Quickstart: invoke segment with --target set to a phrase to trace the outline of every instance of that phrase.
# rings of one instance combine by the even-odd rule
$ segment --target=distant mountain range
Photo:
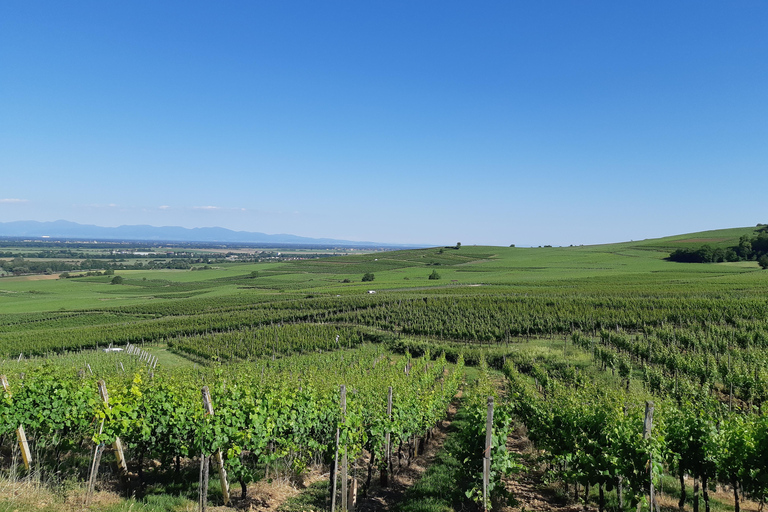
[[[235,231],[220,227],[186,228],[175,226],[125,225],[117,227],[102,227],[94,225],[86,225],[60,220],[52,222],[24,221],[0,222],[0,237],[28,237],[35,238],[48,237],[56,239],[158,241],[234,243],[243,244],[264,244],[313,245],[355,247],[418,247],[414,245],[403,245],[341,240],[326,238],[310,238],[287,234],[268,234],[257,232]]]

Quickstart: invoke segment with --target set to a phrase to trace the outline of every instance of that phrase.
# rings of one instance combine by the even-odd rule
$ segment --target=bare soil
[[[42,274],[33,274],[35,275],[18,276],[14,277],[10,277],[4,278],[4,281],[12,282],[25,281],[55,280],[59,278],[59,274],[52,274],[48,275]]]
[[[507,448],[510,452],[517,453],[525,466],[525,470],[512,476],[505,481],[507,489],[511,491],[518,504],[502,508],[503,512],[536,511],[563,512],[573,512],[585,510],[582,505],[570,502],[564,495],[563,490],[559,485],[545,483],[545,469],[535,461],[536,451],[527,436],[527,432],[524,426],[520,426],[514,430],[507,443]],[[589,507],[588,510],[597,510],[597,507]]]

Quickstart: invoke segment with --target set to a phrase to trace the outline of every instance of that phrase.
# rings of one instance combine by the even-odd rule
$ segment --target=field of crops
[[[602,246],[554,248],[449,247],[348,256],[306,262],[229,264],[203,271],[125,271],[120,285],[109,276],[40,280],[0,278],[0,372],[8,381],[0,406],[0,470],[6,479],[42,478],[52,482],[75,481],[88,488],[100,478],[117,482],[123,494],[142,496],[152,487],[221,505],[247,499],[250,482],[326,468],[324,507],[348,507],[349,493],[340,488],[360,484],[360,495],[413,459],[453,401],[462,410],[465,475],[456,485],[455,508],[483,502],[483,488],[496,508],[503,508],[509,483],[525,467],[505,447],[512,428],[524,424],[539,454],[537,462],[569,498],[603,510],[649,505],[659,487],[693,510],[710,505],[709,489],[726,486],[735,499],[721,506],[738,508],[745,498],[760,504],[768,497],[768,421],[762,410],[768,396],[768,276],[755,262],[684,264],[664,259],[675,249],[703,243],[731,244],[754,229],[743,228]],[[202,480],[207,456],[226,472],[226,486]],[[485,449],[487,396],[496,400],[490,449]],[[25,470],[17,438],[22,426],[30,449],[31,467]],[[492,454],[485,484],[480,452]],[[228,484],[240,484],[240,498],[227,496]],[[119,438],[123,455],[115,459],[112,448]],[[121,352],[101,352],[109,346],[127,349]],[[204,386],[213,411],[205,409]],[[477,367],[466,380],[465,365]],[[645,417],[652,402],[653,422]]]

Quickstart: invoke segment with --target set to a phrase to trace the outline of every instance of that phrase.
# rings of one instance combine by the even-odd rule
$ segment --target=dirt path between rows
[[[536,511],[557,512],[575,512],[585,510],[582,504],[569,503],[555,485],[546,485],[544,470],[535,460],[535,451],[524,426],[520,426],[513,431],[507,442],[507,449],[520,456],[525,469],[505,480],[507,489],[511,491],[517,502],[515,506],[509,506],[501,509],[505,512]],[[597,507],[590,506],[586,510],[598,510]]]

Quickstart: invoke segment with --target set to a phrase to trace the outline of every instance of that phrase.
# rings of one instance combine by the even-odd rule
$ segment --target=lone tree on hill
[[[367,273],[362,277],[362,281],[365,282],[375,281],[374,280],[375,277],[373,273]]]
[[[461,242],[457,242],[456,247],[455,245],[455,249],[457,249],[457,250],[461,248]]]
[[[115,285],[119,285],[123,284],[124,280],[123,277],[119,276],[114,276],[112,280],[111,279],[111,284]]]
[[[428,276],[428,279],[432,280],[436,280],[441,279],[440,273],[439,275],[436,270],[432,270],[434,271]]]

